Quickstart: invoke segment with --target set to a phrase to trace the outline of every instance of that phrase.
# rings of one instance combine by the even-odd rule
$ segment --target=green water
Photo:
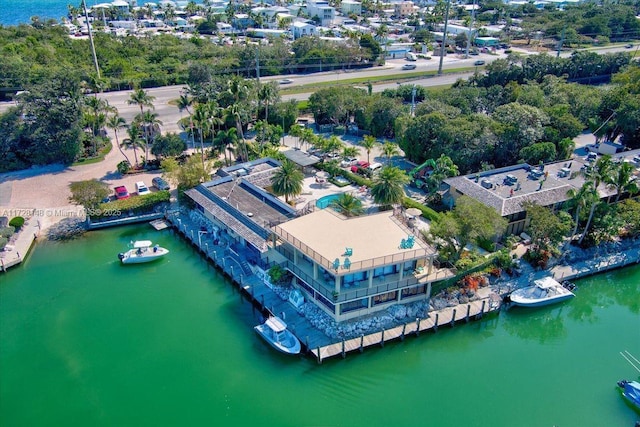
[[[94,232],[79,240],[65,243],[40,243],[24,265],[0,277],[0,426],[200,425],[245,426],[631,426],[638,417],[622,399],[614,386],[618,379],[639,377],[618,353],[624,349],[640,357],[640,267],[634,267],[580,281],[578,296],[566,304],[534,310],[513,309],[479,322],[427,334],[318,365],[312,358],[281,356],[261,341],[251,328],[258,321],[236,290],[194,251],[169,231],[155,232],[146,225]],[[148,239],[172,250],[168,258],[148,265],[121,266],[115,256],[131,239]]]

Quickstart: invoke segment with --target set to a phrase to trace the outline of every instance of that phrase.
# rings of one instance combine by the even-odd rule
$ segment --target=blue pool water
[[[331,194],[333,195],[329,195],[319,198],[316,202],[316,207],[321,208],[319,209],[324,209],[330,205],[332,201],[337,200],[340,196],[340,194]]]

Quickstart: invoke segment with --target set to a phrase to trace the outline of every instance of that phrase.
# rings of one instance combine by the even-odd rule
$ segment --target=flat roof
[[[434,254],[436,251],[416,236],[413,247],[408,249],[400,249],[401,241],[408,239],[410,232],[394,217],[392,210],[379,213],[348,218],[341,216],[327,208],[294,219],[274,227],[274,231],[282,239],[295,246],[312,259],[324,266],[327,262],[332,263],[337,257],[342,264],[346,248],[352,248],[352,254],[348,256],[353,270],[368,268],[379,265],[386,265],[402,261],[415,259]]]
[[[303,167],[310,166],[319,162],[320,160],[317,156],[311,155],[304,151],[300,150],[291,149],[283,152],[283,153],[286,158]]]
[[[586,180],[581,172],[589,165],[589,161],[583,155],[569,160],[551,163],[542,167],[523,164],[462,176],[444,179],[445,183],[465,194],[495,209],[503,216],[514,214],[524,210],[523,206],[527,201],[543,206],[548,206],[568,200],[567,192],[571,189],[580,189]],[[640,149],[616,154],[612,156],[614,161],[630,161],[640,153]],[[598,188],[599,197],[606,197],[615,194],[615,190],[607,187],[603,182]]]

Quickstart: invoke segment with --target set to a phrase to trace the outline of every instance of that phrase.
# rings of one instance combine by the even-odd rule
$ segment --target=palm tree
[[[588,209],[591,204],[595,204],[598,200],[598,196],[597,192],[593,186],[593,182],[587,181],[577,190],[571,189],[566,193],[569,198],[569,205],[575,209],[574,224],[574,229],[568,243],[572,241],[578,230],[579,224],[580,214],[584,209]]]
[[[634,194],[638,191],[638,187],[636,183],[632,178],[634,177],[634,168],[632,164],[627,162],[622,162],[615,165],[609,175],[605,176],[604,180],[609,188],[615,189],[617,194],[615,199],[616,203],[624,192],[628,192]]]
[[[324,140],[324,151],[330,153],[336,153],[343,150],[344,146],[344,144],[337,136],[333,135],[332,134],[329,138]]]
[[[458,176],[460,171],[451,158],[443,154],[435,161],[435,166],[432,172],[428,177],[426,181],[429,193],[433,193],[439,189],[444,179],[451,177]]]
[[[409,177],[399,168],[392,166],[385,166],[375,178],[371,190],[372,195],[375,203],[384,206],[388,206],[401,203],[404,196],[404,185],[409,182]]]
[[[214,139],[214,145],[220,149],[223,152],[225,160],[225,164],[229,165],[231,163],[227,158],[227,153],[233,154],[235,152],[234,147],[238,144],[238,139],[237,132],[235,128],[231,128],[226,131],[222,130],[217,133]]]
[[[344,145],[342,149],[342,153],[341,153],[344,158],[353,157],[357,157],[361,154],[358,148],[354,146],[348,146]]]
[[[145,143],[145,159],[147,162],[149,158],[148,154],[149,146],[155,136],[155,135],[159,133],[159,126],[164,123],[158,119],[158,114],[153,112],[147,109],[142,115],[137,115],[135,119],[137,121],[141,124],[143,131]]]
[[[613,165],[611,155],[604,155],[598,159],[594,165],[587,168],[583,174],[585,175],[586,181],[591,182],[596,192],[601,182],[608,178],[611,173]],[[578,243],[581,244],[588,233],[596,207],[600,204],[600,200],[599,200],[592,204],[587,222],[583,233]]]
[[[371,135],[365,135],[363,141],[361,142],[361,146],[366,150],[367,154],[367,162],[370,162],[370,154],[373,149],[378,145],[378,143],[375,137]]]
[[[236,122],[236,129],[239,131],[242,144],[240,151],[243,161],[247,161],[249,158],[247,146],[244,136],[242,125],[241,116],[243,111],[239,104],[237,103],[230,105],[227,109],[228,115],[234,118]]]
[[[300,142],[300,138],[303,134],[304,129],[301,125],[297,124],[295,124],[290,127],[289,131],[289,135],[296,138],[296,142],[295,147],[297,148],[298,143]]]
[[[136,89],[131,93],[130,98],[126,101],[130,105],[138,105],[140,109],[140,114],[143,114],[143,107],[148,107],[155,110],[153,103],[155,97],[150,95],[142,89]]]
[[[204,171],[204,135],[209,127],[209,109],[207,104],[198,103],[195,107],[194,114],[192,115],[192,119],[195,125],[199,129],[199,134],[201,153],[202,162]]]
[[[387,158],[387,165],[390,165],[390,160],[392,156],[397,156],[400,152],[396,144],[387,141],[387,142],[384,143],[382,147],[382,151],[383,155]]]
[[[317,143],[317,137],[313,130],[310,128],[304,128],[300,139],[301,141],[301,147],[306,144],[308,149],[309,144],[314,145]]]
[[[344,192],[338,198],[334,200],[330,203],[330,207],[342,214],[348,217],[356,216],[360,215],[364,213],[361,200],[349,193]]]
[[[118,115],[116,114],[109,117],[106,123],[106,126],[113,130],[115,137],[117,146],[122,155],[124,156],[128,164],[131,165],[130,161],[123,150],[118,138],[118,130],[126,127],[126,120]]]
[[[265,121],[268,122],[269,110],[269,104],[276,101],[278,96],[277,82],[272,81],[265,84],[260,85],[257,96],[259,101],[263,103],[265,107]]]
[[[274,174],[271,179],[272,188],[274,193],[277,195],[285,197],[285,202],[288,203],[290,196],[298,196],[302,191],[302,184],[304,177],[303,173],[297,168],[296,164],[286,159],[282,164],[282,165]]]
[[[132,147],[134,151],[135,166],[137,169],[139,165],[137,155],[137,148],[141,148],[144,144],[144,140],[140,137],[141,133],[141,129],[140,124],[134,121],[128,128],[127,131],[129,138],[124,140],[122,143]]]
[[[186,94],[181,92],[180,97],[177,102],[177,106],[180,112],[186,110],[189,117],[189,122],[192,139],[192,147],[196,146],[195,145],[195,139],[193,125],[192,115],[189,107],[193,105],[193,98]]]

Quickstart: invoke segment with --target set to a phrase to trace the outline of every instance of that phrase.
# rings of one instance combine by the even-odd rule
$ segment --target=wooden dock
[[[407,336],[417,336],[424,331],[437,331],[439,327],[446,326],[452,327],[457,323],[480,319],[486,314],[499,311],[502,299],[497,295],[491,293],[486,287],[481,299],[457,306],[429,312],[427,318],[420,318],[382,330],[358,337],[347,339],[332,338],[311,324],[309,320],[297,312],[294,306],[271,289],[263,279],[253,274],[248,274],[239,262],[225,253],[223,248],[198,235],[198,228],[186,219],[176,222],[169,218],[177,231],[201,251],[203,255],[221,269],[238,287],[243,295],[252,303],[252,307],[259,310],[263,315],[277,315],[287,323],[289,329],[301,342],[309,354],[313,355],[319,363],[326,359],[340,355],[344,358],[348,352],[361,352],[366,348],[374,346],[383,346],[387,342],[403,339]]]
[[[149,223],[155,230],[159,231],[165,229],[169,227],[169,224],[163,219],[157,219],[155,220],[154,220]]]

